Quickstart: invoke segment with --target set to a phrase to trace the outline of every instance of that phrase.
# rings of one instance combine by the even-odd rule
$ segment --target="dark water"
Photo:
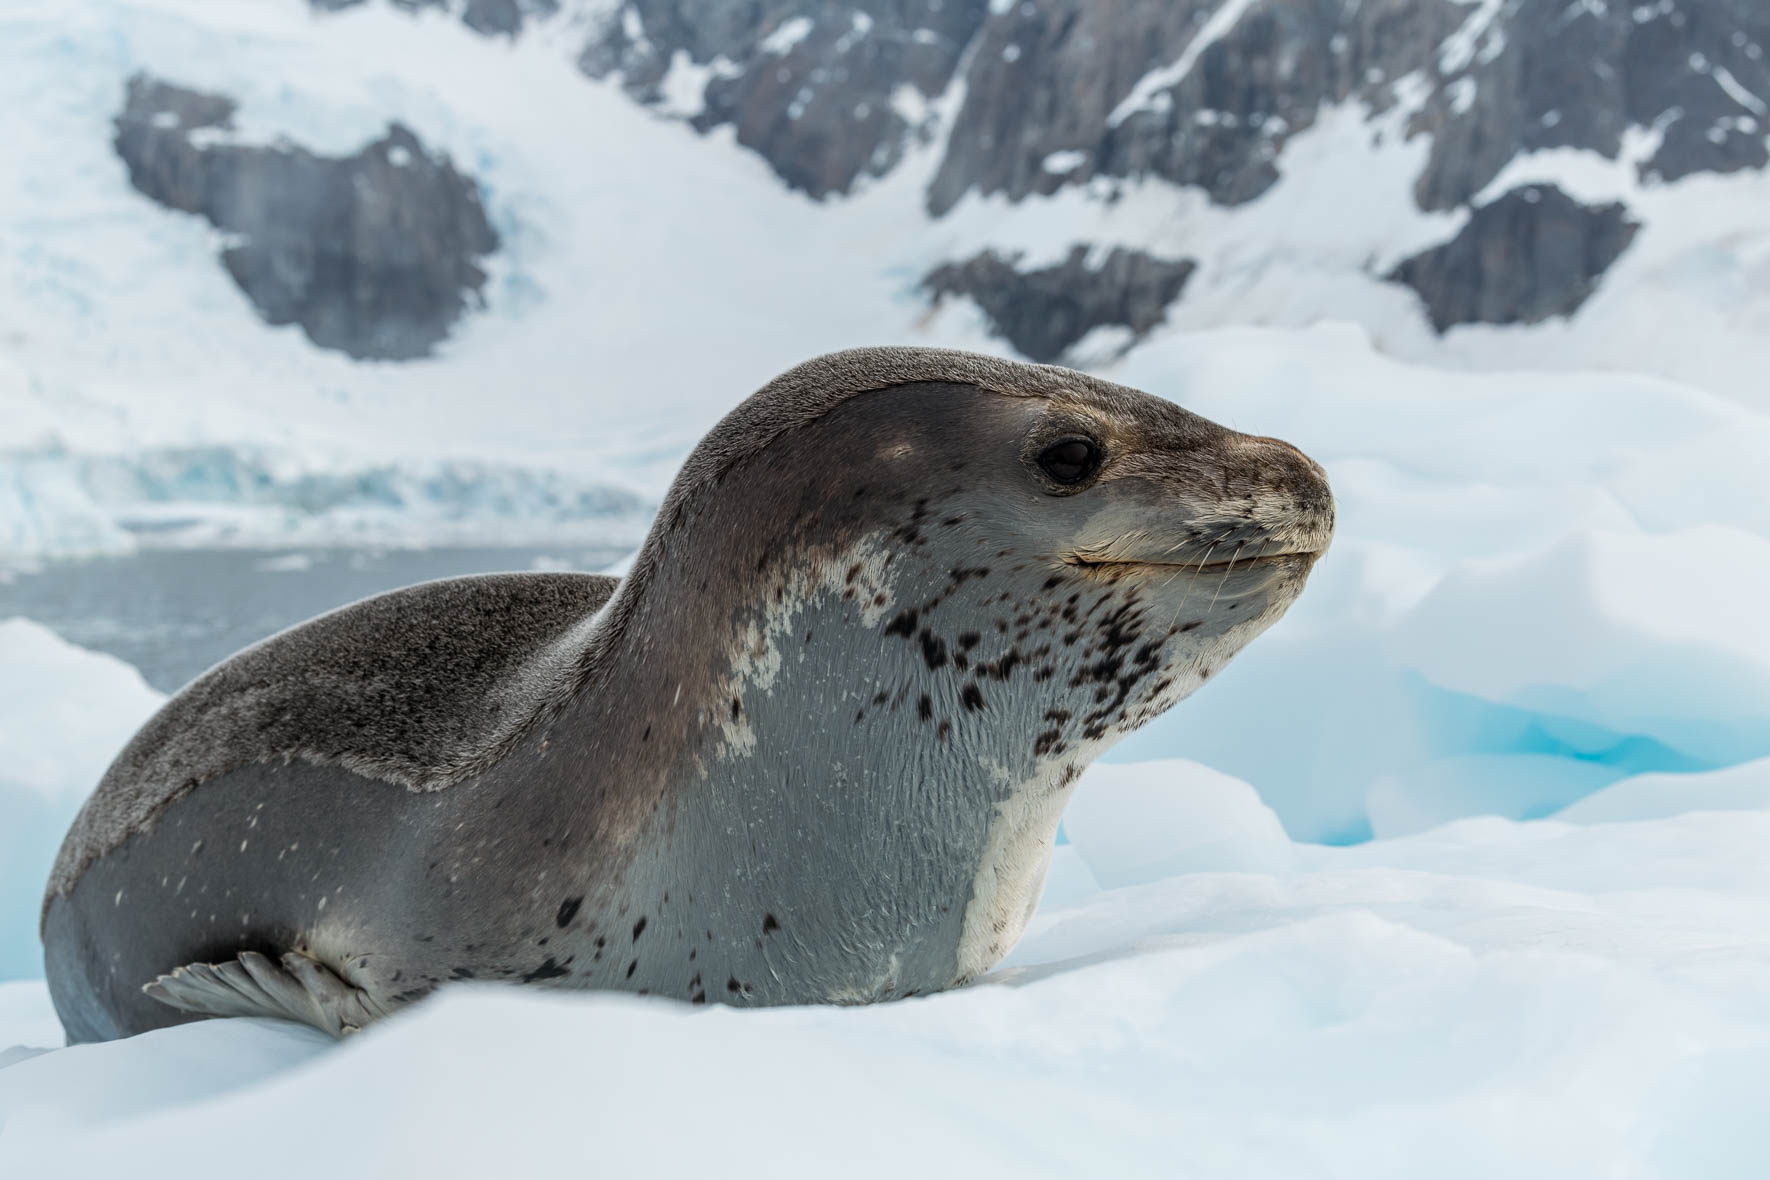
[[[136,666],[152,686],[168,693],[245,645],[330,609],[382,591],[432,579],[476,573],[542,568],[598,571],[624,556],[625,549],[574,546],[554,549],[478,548],[411,550],[316,549],[293,551],[154,551],[125,557],[48,564],[37,570],[0,572],[0,618],[18,615],[42,623],[73,644],[112,654]]]

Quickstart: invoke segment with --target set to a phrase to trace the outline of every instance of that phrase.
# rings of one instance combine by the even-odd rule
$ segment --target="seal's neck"
[[[723,604],[684,579],[651,587],[607,644],[604,660],[622,673],[589,696],[593,713],[572,724],[591,738],[580,755],[588,766],[629,767],[642,781],[594,793],[595,824],[627,863],[611,906],[662,935],[655,953],[613,963],[614,984],[691,998],[702,987],[724,988],[751,1002],[863,1001],[943,988],[985,970],[1013,945],[1037,896],[1064,801],[1081,767],[1115,734],[1073,732],[1061,702],[1076,693],[1088,646],[1065,634],[1059,611],[1032,618],[1050,600],[1048,569],[1004,555],[996,564],[935,569],[870,537],[835,552],[803,553],[762,567],[735,608],[728,581]]]

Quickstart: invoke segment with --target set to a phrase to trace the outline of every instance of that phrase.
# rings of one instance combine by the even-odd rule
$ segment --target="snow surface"
[[[1469,820],[1426,834],[1345,849],[1291,845],[1247,786],[1191,764],[1157,763],[1084,779],[1071,841],[1058,855],[1118,885],[1045,905],[1007,966],[964,991],[869,1008],[741,1012],[618,996],[458,986],[337,1048],[311,1030],[256,1021],[207,1022],[100,1045],[12,1058],[0,1072],[0,1170],[29,1176],[187,1176],[193,1158],[247,1160],[264,1176],[311,1176],[316,1155],[361,1176],[463,1176],[555,1172],[753,1176],[850,1175],[1380,1177],[1750,1177],[1770,1166],[1770,1134],[1761,1121],[1761,1078],[1770,1061],[1769,810],[1632,819],[1622,806],[1603,824]],[[54,1044],[40,986],[0,985],[0,1043]]]

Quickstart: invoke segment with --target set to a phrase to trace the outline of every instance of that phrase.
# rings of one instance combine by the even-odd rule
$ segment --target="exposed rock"
[[[857,0],[848,4],[811,0],[625,0],[583,51],[579,67],[594,78],[618,74],[625,88],[640,101],[686,117],[699,131],[732,124],[739,142],[762,155],[788,184],[815,197],[850,191],[859,177],[883,175],[896,165],[908,145],[930,130],[925,105],[947,89],[965,48],[988,13],[988,0]]]
[[[1671,181],[1698,171],[1725,172],[1765,167],[1770,95],[1770,7],[1761,0],[1652,0],[1570,4],[1563,0],[1506,0],[1488,24],[1473,10],[1467,27],[1435,57],[1433,91],[1413,127],[1434,137],[1431,159],[1416,188],[1421,208],[1443,209],[1470,202],[1517,154],[1560,147],[1584,148],[1617,159],[1630,127],[1664,134],[1657,149],[1641,168],[1645,175]]]
[[[1439,333],[1461,323],[1528,324],[1574,313],[1590,295],[1602,275],[1631,242],[1638,228],[1620,203],[1591,208],[1580,204],[1553,186],[1535,185],[1515,189],[1477,210],[1453,240],[1405,260],[1389,277],[1418,291]]]
[[[461,10],[462,22],[477,32],[488,35],[499,34],[512,36],[519,32],[526,19],[548,17],[558,11],[558,0],[467,0]],[[445,0],[389,0],[397,7],[411,11],[426,8],[444,8],[453,7]],[[325,11],[337,11],[362,5],[367,0],[308,0],[313,8]]]
[[[923,283],[937,301],[951,294],[970,296],[986,314],[995,330],[1027,358],[1042,362],[1057,361],[1094,328],[1114,325],[1128,329],[1135,340],[1163,321],[1168,306],[1179,297],[1196,265],[1190,260],[1164,260],[1139,251],[1116,248],[1097,264],[1090,265],[1088,247],[1077,245],[1061,264],[1025,271],[1018,270],[1014,261],[985,250],[965,263],[944,265],[929,274]]]
[[[263,146],[228,142],[234,103],[224,96],[201,94],[138,75],[128,83],[125,108],[115,121],[115,149],[126,163],[133,186],[164,206],[202,215],[233,238],[221,257],[225,266],[265,319],[272,324],[299,323],[313,343],[361,358],[408,359],[426,355],[480,291],[486,277],[476,261],[498,246],[473,180],[456,172],[446,157],[430,155],[412,131],[394,123],[384,137],[349,157],[324,157],[290,144]]]
[[[1217,203],[1232,205],[1257,197],[1278,179],[1278,155],[1290,137],[1313,124],[1322,105],[1360,96],[1374,106],[1387,106],[1395,81],[1423,66],[1468,12],[1457,0],[1254,0],[1243,9],[1220,0],[1178,0],[1157,4],[1056,0],[1035,5],[1015,4],[985,27],[965,79],[967,91],[944,160],[927,196],[931,212],[942,215],[967,191],[1002,192],[1014,200],[1099,176],[1156,177],[1205,189]],[[1053,169],[1052,153],[1079,155],[1079,165]]]

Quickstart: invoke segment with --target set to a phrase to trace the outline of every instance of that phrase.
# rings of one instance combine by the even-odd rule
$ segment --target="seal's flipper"
[[[386,1010],[365,991],[347,984],[327,967],[302,953],[288,952],[279,961],[249,950],[236,959],[220,963],[195,963],[183,966],[143,986],[145,994],[179,1010],[215,1017],[256,1016],[303,1022],[338,1039],[387,1014]]]

